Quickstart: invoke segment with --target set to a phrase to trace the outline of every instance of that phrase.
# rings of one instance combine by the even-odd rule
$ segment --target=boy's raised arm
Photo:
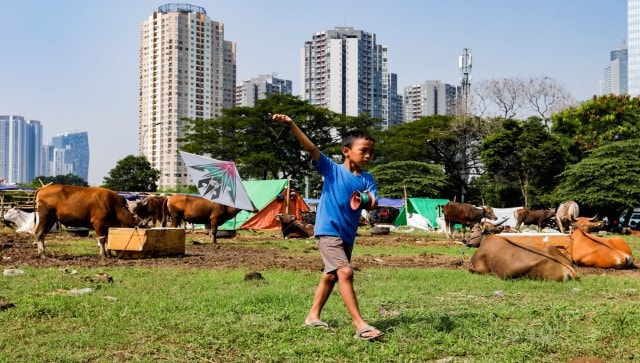
[[[309,152],[313,160],[317,162],[320,156],[320,152],[316,145],[310,140],[307,136],[295,123],[288,115],[282,114],[269,114],[272,120],[285,125],[288,125],[296,138],[298,139],[303,148]]]

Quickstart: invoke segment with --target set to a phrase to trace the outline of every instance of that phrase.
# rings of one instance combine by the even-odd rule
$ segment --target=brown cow
[[[487,206],[477,207],[467,203],[461,203],[450,201],[444,205],[444,216],[448,239],[453,237],[453,228],[454,224],[458,223],[462,225],[462,237],[464,237],[466,230],[466,226],[472,226],[480,222],[484,218],[492,220],[496,220],[497,218],[492,208]]]
[[[44,187],[36,191],[35,198],[39,220],[35,232],[39,254],[44,254],[44,239],[47,232],[57,221],[69,227],[81,227],[90,228],[95,230],[101,256],[108,257],[110,253],[106,248],[107,235],[110,227],[133,227],[137,224],[135,217],[129,210],[125,199],[112,190],[98,187],[87,187],[53,184]]]
[[[571,261],[556,248],[550,245],[540,249],[535,247],[517,243],[499,235],[487,233],[481,226],[477,225],[472,228],[468,246],[480,246],[471,258],[471,272],[483,274],[493,274],[502,278],[515,278],[524,276],[557,281],[565,281],[578,279]]]
[[[571,235],[571,242],[569,248],[573,260],[577,265],[590,267],[619,269],[628,268],[633,266],[633,259],[632,252],[625,240],[620,237],[603,238],[586,232],[584,228],[576,228]]]
[[[156,226],[158,222],[162,223],[163,215],[163,211],[164,203],[167,197],[163,196],[147,196],[142,200],[136,203],[135,204],[132,209],[132,212],[138,216],[142,221],[139,225],[146,227],[151,220],[152,226]]]
[[[534,224],[538,226],[538,232],[541,231],[546,221],[554,217],[556,213],[555,209],[540,210],[536,210],[526,209],[522,208],[515,211],[514,216],[516,220],[516,225],[515,229],[519,232],[522,224],[527,225],[534,225]]]
[[[275,217],[277,219],[281,222],[281,226],[283,236],[285,239],[292,238],[305,238],[313,236],[315,227],[313,224],[305,223],[302,221],[297,220],[296,215],[284,214],[276,214]]]
[[[211,228],[211,243],[218,248],[216,235],[218,227],[238,214],[240,209],[220,204],[198,196],[182,195],[180,194],[171,196],[166,199],[164,204],[162,226],[166,226],[168,217],[171,217],[171,226],[175,228],[179,226],[183,220],[193,224],[210,224]]]

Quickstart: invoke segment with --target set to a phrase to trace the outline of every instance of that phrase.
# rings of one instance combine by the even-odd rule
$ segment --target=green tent
[[[407,225],[407,213],[416,213],[428,219],[432,226],[432,227],[437,228],[437,218],[442,215],[442,206],[450,201],[447,199],[438,199],[416,198],[409,198],[396,219],[394,223],[396,226]]]

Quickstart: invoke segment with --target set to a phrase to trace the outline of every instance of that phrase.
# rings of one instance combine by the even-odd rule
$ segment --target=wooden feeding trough
[[[107,240],[107,249],[115,252],[117,257],[128,259],[134,259],[173,255],[181,255],[185,253],[185,230],[182,228],[153,228],[149,229],[131,228],[110,228]]]

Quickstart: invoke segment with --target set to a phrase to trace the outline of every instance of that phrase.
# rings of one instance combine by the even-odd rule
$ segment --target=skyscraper
[[[236,106],[255,107],[255,101],[259,99],[265,99],[267,94],[277,93],[290,95],[292,92],[292,81],[278,78],[273,75],[259,75],[259,77],[247,79],[238,85],[236,87],[236,97],[235,104]]]
[[[51,170],[52,175],[65,175],[72,173],[80,177],[88,182],[89,166],[90,157],[88,136],[88,132],[77,132],[73,133],[65,133],[57,135],[52,138],[53,154],[53,163]]]
[[[178,139],[184,137],[182,118],[199,119],[209,119],[221,116],[221,109],[233,107],[235,102],[236,66],[235,43],[224,40],[224,26],[222,22],[214,21],[209,18],[204,8],[187,4],[168,4],[159,7],[141,26],[140,71],[140,123],[139,136],[140,154],[146,156],[152,167],[161,171],[161,176],[158,184],[160,188],[172,188],[187,184],[189,180],[188,172],[177,152],[181,145]]]
[[[453,115],[455,110],[456,101],[460,92],[460,87],[435,80],[430,81],[426,81],[422,84],[410,86],[404,88],[404,122],[410,122],[418,119],[423,116],[440,115]]]
[[[35,120],[25,121],[24,117],[16,115],[12,116],[6,115],[0,115],[0,176],[6,183],[30,183],[36,176],[41,175],[41,164],[42,126],[40,122]]]
[[[640,96],[640,0],[628,0],[628,32],[627,36],[628,40],[628,94],[633,97]]]
[[[627,94],[628,90],[628,49],[625,43],[615,50],[611,51],[610,56],[610,63],[604,70],[604,77],[601,86],[600,95],[614,94],[617,95]]]
[[[355,116],[367,114],[373,117],[382,118],[382,47],[376,44],[376,35],[360,30],[355,30],[351,27],[337,27],[333,30],[324,31],[314,34],[311,41],[306,41],[301,56],[301,97],[313,105],[349,116]]]
[[[384,45],[381,46],[382,54],[382,117],[383,123],[381,126],[386,130],[391,126],[401,124],[403,121],[403,97],[397,93],[397,74],[389,72],[388,55],[388,47]]]

